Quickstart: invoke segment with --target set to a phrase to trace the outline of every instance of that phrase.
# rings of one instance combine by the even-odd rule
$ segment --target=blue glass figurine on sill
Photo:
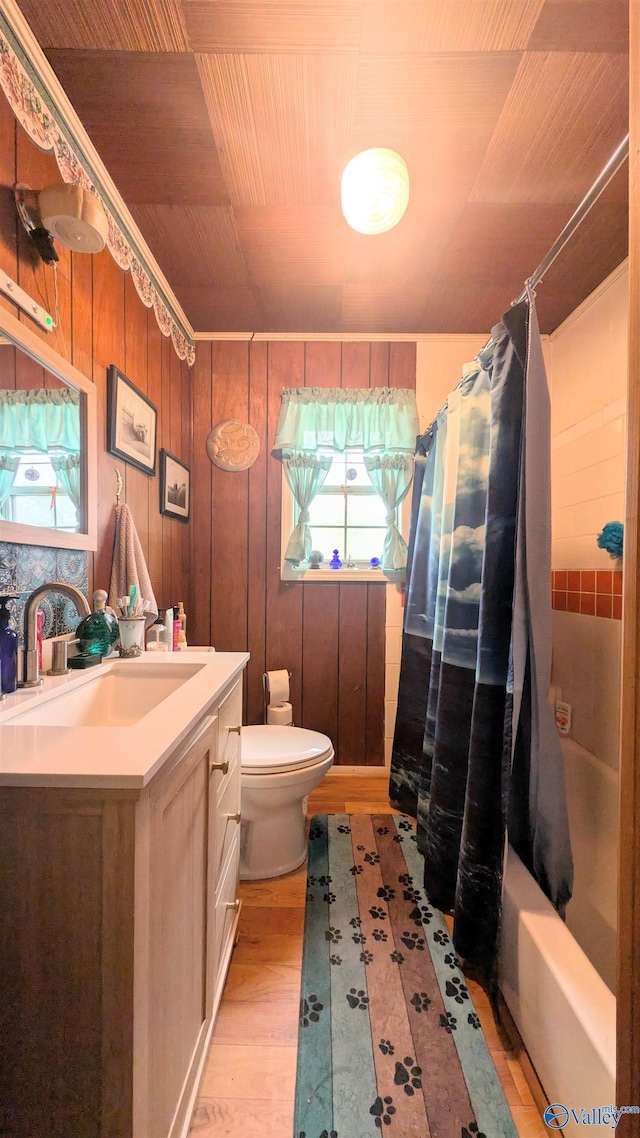
[[[380,568],[380,558],[373,556],[375,557],[371,557],[369,562],[371,569],[376,569]]]
[[[340,569],[342,566],[342,562],[339,556],[339,552],[337,548],[333,550],[333,556],[330,562],[330,568],[335,569]]]

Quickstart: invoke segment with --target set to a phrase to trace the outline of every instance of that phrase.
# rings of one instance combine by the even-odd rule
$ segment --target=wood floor
[[[242,906],[239,941],[234,952],[191,1130],[191,1138],[292,1138],[306,871],[306,867],[282,878],[241,885]],[[549,1132],[543,1123],[517,1057],[503,1028],[495,1022],[488,998],[478,983],[468,982],[520,1138],[546,1138]],[[332,771],[310,798],[308,813],[388,813],[387,774],[382,770],[373,770],[364,776]]]

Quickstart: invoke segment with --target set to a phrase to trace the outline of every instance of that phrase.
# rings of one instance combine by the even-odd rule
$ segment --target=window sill
[[[354,569],[344,568],[335,570],[324,568],[313,569],[309,567],[296,568],[285,561],[280,568],[280,579],[288,581],[299,581],[316,584],[320,583],[371,582],[376,582],[384,584],[393,583],[402,583],[406,577],[404,571],[386,573],[379,569]]]

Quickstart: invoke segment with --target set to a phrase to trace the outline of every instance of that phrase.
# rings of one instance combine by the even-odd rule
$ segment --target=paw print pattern
[[[444,930],[439,929],[434,932],[433,937],[434,943],[441,945],[450,945],[450,940],[447,934]]]
[[[319,1138],[338,1138],[338,1132],[334,1130],[328,1131],[325,1128],[320,1135]],[[307,1138],[307,1133],[301,1130],[296,1138]]]
[[[320,1013],[323,1009],[323,1004],[319,1002],[316,994],[312,994],[301,1000],[300,1009],[300,1022],[302,1027],[306,1028],[313,1022],[318,1022],[320,1017]]]
[[[479,1131],[477,1122],[474,1120],[469,1123],[468,1127],[462,1127],[461,1134],[461,1138],[487,1138],[485,1133]]]
[[[343,834],[350,834],[351,830],[349,826],[344,824],[342,824],[337,827],[337,832]]]
[[[449,1011],[444,1014],[440,1014],[439,1021],[441,1027],[449,1034],[450,1034],[457,1029],[457,1019]]]
[[[366,965],[371,964],[374,958],[372,952],[365,950],[360,953],[359,961]]]
[[[365,944],[367,939],[366,935],[360,932],[353,934],[352,939],[353,943],[358,944]]]
[[[309,839],[312,841],[317,840],[323,836],[323,830],[316,826],[311,826],[309,833]]]
[[[349,922],[350,926],[354,928],[359,928],[361,925],[361,917],[352,917]]]
[[[406,818],[402,818],[398,823],[398,829],[405,831],[412,831],[412,825],[410,821]]]
[[[367,1010],[369,999],[364,990],[360,989],[351,988],[346,996],[347,1001],[351,1009]]]
[[[390,1040],[386,1039],[381,1039],[378,1046],[383,1055],[392,1055],[396,1052],[394,1046]]]
[[[403,898],[407,901],[417,905],[421,899],[421,894],[419,890],[412,887],[403,889]]]
[[[332,882],[332,877],[327,875],[323,875],[318,878],[318,884],[324,887],[328,887]]]
[[[307,884],[312,887],[318,884],[318,880],[315,876],[311,875],[308,875],[307,880]]]
[[[413,1096],[416,1090],[422,1089],[421,1077],[422,1073],[422,1068],[415,1065],[415,1060],[410,1056],[405,1056],[403,1063],[396,1062],[394,1081],[395,1085],[403,1087],[404,1093],[408,1096]]]
[[[399,965],[403,965],[405,958],[402,952],[396,950],[389,954],[391,961]]]
[[[379,942],[386,942],[388,939],[387,933],[382,929],[374,928],[372,931],[373,938]]]
[[[397,834],[393,836],[393,841],[400,844],[404,842],[404,837],[401,835]]]
[[[380,886],[377,891],[377,897],[387,902],[392,901],[395,896],[395,889],[391,887],[385,886]]]
[[[426,992],[422,991],[420,992],[415,992],[410,1001],[411,1004],[417,1013],[427,1012],[432,1002],[430,998]]]
[[[412,875],[408,873],[402,873],[398,878],[399,883],[405,886],[412,886],[414,882],[414,879]]]
[[[390,1125],[393,1116],[396,1112],[391,1096],[385,1096],[383,1100],[379,1095],[370,1109],[370,1113],[374,1118],[376,1127],[382,1130],[382,1125]]]
[[[467,1017],[467,1021],[470,1026],[475,1030],[479,1030],[481,1026],[479,1018],[476,1013],[469,1013]]]
[[[380,860],[380,855],[376,852],[367,852],[364,858],[365,862],[373,866],[379,864]]]
[[[469,994],[467,988],[459,978],[453,977],[446,982],[445,989],[446,994],[454,999],[457,1004],[462,1004],[469,999]]]
[[[425,947],[425,943],[424,938],[420,937],[418,933],[405,931],[400,938],[401,941],[407,949],[412,950],[424,951]]]
[[[460,962],[457,957],[454,953],[447,953],[444,958],[444,963],[449,966],[449,968],[453,970],[459,967]]]
[[[377,906],[374,906],[369,909],[369,913],[372,919],[376,920],[383,921],[387,919],[387,915],[385,911],[381,908]]]
[[[364,845],[357,845],[356,847],[357,851],[362,852],[364,852],[366,848]]]
[[[330,957],[330,961],[331,965],[338,966],[342,965],[342,958],[336,954],[332,954]]]
[[[330,926],[325,932],[325,939],[331,943],[336,944],[342,939],[342,935],[340,930],[336,927]]]
[[[377,833],[381,835],[387,835],[389,832],[389,828],[384,826],[377,828]]]
[[[409,919],[413,920],[416,925],[421,926],[424,924],[429,924],[434,916],[433,912],[425,906],[417,906],[409,913]]]
[[[363,871],[363,866],[354,864],[355,865],[351,866],[349,872],[354,876],[360,875]]]
[[[331,892],[325,892],[323,896],[323,901],[329,904],[335,903],[336,899],[336,895]]]

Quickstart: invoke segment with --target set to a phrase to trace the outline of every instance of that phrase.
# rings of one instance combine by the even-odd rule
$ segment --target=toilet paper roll
[[[275,704],[269,704],[267,708],[267,725],[280,725],[287,726],[292,725],[293,721],[292,712],[292,706],[290,702],[282,702]]]
[[[279,670],[271,671],[266,672],[269,697],[269,703],[273,704],[277,704],[289,701],[289,675],[286,669]]]

